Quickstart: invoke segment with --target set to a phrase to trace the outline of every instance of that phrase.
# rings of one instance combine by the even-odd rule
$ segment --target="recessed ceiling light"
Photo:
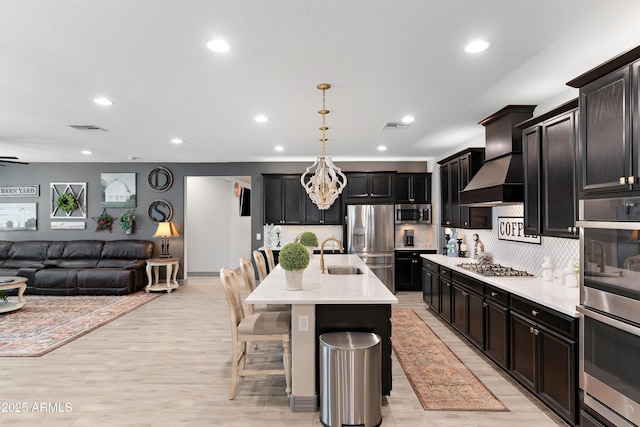
[[[415,118],[413,116],[407,115],[408,116],[404,116],[401,120],[402,123],[411,123],[415,121]]]
[[[255,117],[254,120],[259,123],[265,123],[269,121],[268,117],[267,117],[263,115],[259,115]]]
[[[465,46],[464,50],[469,53],[476,53],[481,52],[485,50],[489,47],[489,43],[483,40],[474,40]]]
[[[209,41],[206,45],[208,49],[215,52],[222,53],[226,52],[230,50],[230,45],[225,41],[221,39],[215,39],[210,41]]]
[[[284,147],[282,146],[277,146],[273,149],[276,149],[274,150],[280,152],[284,151]]]
[[[85,155],[91,155],[92,153],[91,151],[87,150],[82,150],[81,153]]]
[[[175,144],[180,144],[184,143],[184,140],[183,140],[179,138],[174,138],[170,140],[172,141],[171,142]]]
[[[385,146],[381,146],[383,145],[377,147],[378,152],[379,151],[386,151],[387,149],[387,147]]]
[[[113,105],[113,101],[105,97],[98,97],[93,100],[96,104],[104,106],[109,106]]]

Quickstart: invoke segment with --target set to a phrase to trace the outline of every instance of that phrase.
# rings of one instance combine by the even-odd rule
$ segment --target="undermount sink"
[[[365,273],[360,268],[353,266],[328,266],[327,269],[328,274],[337,275],[355,275]]]

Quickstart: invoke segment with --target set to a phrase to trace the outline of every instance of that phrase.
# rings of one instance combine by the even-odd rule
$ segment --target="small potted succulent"
[[[132,210],[128,210],[126,211],[120,215],[119,220],[121,226],[125,232],[127,234],[131,234],[133,229],[133,222],[135,218],[134,214]]]
[[[310,258],[306,248],[302,243],[294,242],[286,245],[280,250],[279,259],[280,266],[285,270],[286,286],[286,290],[302,290],[302,280],[304,269],[308,266]]]
[[[312,257],[315,248],[318,244],[318,240],[316,235],[312,232],[307,231],[302,233],[299,240],[301,244],[305,246],[309,253],[309,256]]]

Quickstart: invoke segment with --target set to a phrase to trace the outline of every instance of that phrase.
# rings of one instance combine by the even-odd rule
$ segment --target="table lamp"
[[[174,237],[179,237],[179,233],[177,231],[173,222],[167,221],[169,222],[159,222],[158,227],[153,237],[157,238],[159,236],[162,240],[162,252],[160,256],[162,258],[168,258],[172,256],[169,253],[169,238]]]

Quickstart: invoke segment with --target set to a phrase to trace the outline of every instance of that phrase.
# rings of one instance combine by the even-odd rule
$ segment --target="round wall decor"
[[[173,216],[173,210],[171,204],[165,200],[158,199],[153,201],[149,206],[148,211],[148,216],[152,221],[156,223],[161,222],[166,222],[171,220]]]
[[[148,176],[148,183],[151,188],[156,191],[161,192],[167,191],[172,185],[173,181],[173,176],[171,172],[168,168],[164,167],[157,167],[150,172]]]

